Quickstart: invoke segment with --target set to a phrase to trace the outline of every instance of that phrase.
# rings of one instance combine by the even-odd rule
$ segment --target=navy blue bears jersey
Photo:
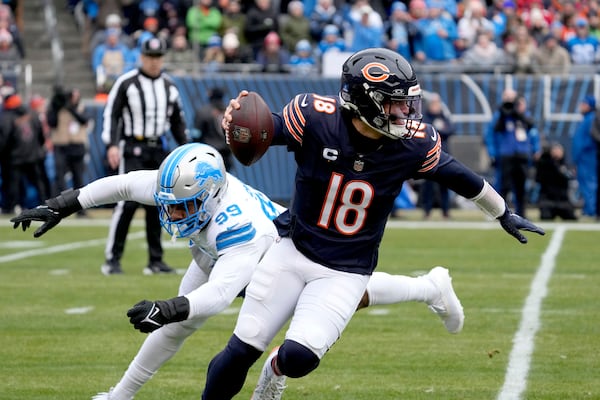
[[[338,96],[322,96],[315,94],[299,94],[280,113],[274,115],[275,135],[273,144],[284,144],[294,153],[297,166],[294,197],[288,211],[278,217],[276,223],[282,236],[290,236],[299,250],[311,260],[335,269],[362,274],[371,274],[377,264],[378,250],[387,220],[404,181],[410,178],[434,177],[441,166],[454,164],[452,157],[442,152],[440,135],[429,125],[421,124],[415,136],[407,140],[394,140],[386,137],[376,140],[366,138],[357,132],[346,112],[341,109]],[[471,177],[472,182],[466,190],[473,198],[483,186],[483,180]]]

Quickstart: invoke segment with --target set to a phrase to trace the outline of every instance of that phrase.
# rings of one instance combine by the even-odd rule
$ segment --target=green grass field
[[[541,238],[528,233],[530,243],[522,246],[493,223],[422,223],[412,221],[391,223],[381,249],[379,271],[410,275],[425,272],[437,264],[450,268],[455,288],[465,308],[466,320],[462,334],[448,335],[439,319],[422,304],[410,303],[361,310],[316,371],[301,379],[289,379],[284,400],[460,399],[465,400],[502,399],[600,399],[600,248],[600,224],[546,224],[547,235]],[[5,218],[0,223],[0,399],[88,399],[94,394],[108,389],[117,382],[146,336],[131,328],[125,314],[128,308],[141,299],[163,299],[175,296],[181,276],[143,276],[141,272],[147,261],[142,224],[132,226],[123,261],[124,275],[107,277],[99,274],[107,228],[100,220],[69,220],[37,240],[28,232],[15,231]],[[208,362],[229,339],[240,303],[238,299],[228,311],[209,320],[137,395],[136,399],[199,399]],[[190,257],[183,240],[173,245],[166,241],[166,262],[178,268],[186,268]],[[249,399],[266,354],[251,370],[239,399]]]

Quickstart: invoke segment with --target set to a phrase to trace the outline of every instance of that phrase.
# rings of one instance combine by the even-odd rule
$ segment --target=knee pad
[[[207,379],[202,397],[203,400],[214,399],[232,399],[242,388],[247,375],[248,370],[251,366],[260,356],[262,352],[243,342],[233,334],[224,350],[212,359],[208,366]]]
[[[292,378],[298,378],[306,375],[315,369],[316,369],[320,362],[320,360],[317,355],[308,348],[292,340],[285,340],[278,352],[277,365],[282,374]]]
[[[234,335],[232,335],[224,351],[231,359],[235,359],[237,363],[250,366],[262,355],[262,351],[256,349],[252,346],[244,342]]]

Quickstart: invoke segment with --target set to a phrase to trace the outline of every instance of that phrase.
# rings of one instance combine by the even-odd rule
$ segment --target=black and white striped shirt
[[[140,69],[135,69],[120,76],[114,84],[109,94],[104,113],[102,137],[103,142],[108,145],[117,145],[122,138],[134,138],[138,140],[155,139],[163,135],[170,130],[176,142],[181,145],[187,141],[186,125],[183,115],[179,91],[170,77],[163,73],[158,78],[152,78],[143,73]]]

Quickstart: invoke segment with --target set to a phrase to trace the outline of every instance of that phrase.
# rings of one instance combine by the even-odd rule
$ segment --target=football
[[[273,121],[270,109],[260,95],[255,92],[249,92],[249,94],[240,99],[240,109],[231,111],[232,120],[226,133],[227,138],[227,142],[232,152],[239,162],[246,166],[249,166],[257,161],[264,155],[272,141],[274,130]]]

